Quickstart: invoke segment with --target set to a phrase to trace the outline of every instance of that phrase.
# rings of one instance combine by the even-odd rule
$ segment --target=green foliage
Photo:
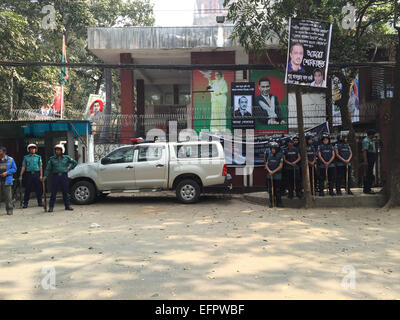
[[[237,38],[242,46],[248,51],[261,52],[266,46],[266,41],[272,38],[279,38],[281,49],[286,51],[287,47],[288,27],[288,17],[298,17],[333,22],[333,29],[331,53],[331,61],[344,62],[365,61],[369,59],[368,50],[378,45],[387,45],[393,43],[393,38],[386,36],[394,31],[391,28],[394,10],[392,1],[372,0],[301,0],[225,0],[224,4],[228,9],[228,20],[234,23],[234,30],[232,37]],[[343,30],[342,21],[346,14],[342,14],[342,8],[349,2],[357,9],[355,30]]]
[[[51,1],[39,0],[32,2],[28,0],[1,0],[0,5],[0,60],[15,61],[40,61],[61,62],[62,35],[66,35],[67,55],[68,62],[102,63],[87,49],[87,32],[89,27],[140,26],[150,26],[154,24],[153,9],[149,0],[55,0]],[[0,118],[9,118],[10,101],[13,101],[14,109],[38,109],[42,105],[51,103],[54,92],[50,85],[59,85],[60,69],[55,67],[15,68],[0,67]],[[103,70],[69,69],[69,78],[65,88],[65,107],[70,110],[77,111],[84,111],[89,94],[97,92],[103,80]],[[56,28],[52,30],[46,30],[42,28],[42,21],[45,14],[41,12],[42,8],[51,3],[56,11]],[[119,95],[119,88],[115,89],[114,95]]]

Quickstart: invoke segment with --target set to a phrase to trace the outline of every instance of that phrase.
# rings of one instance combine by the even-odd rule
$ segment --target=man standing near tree
[[[375,192],[371,190],[373,183],[374,178],[373,173],[376,157],[376,149],[373,140],[377,132],[373,129],[367,130],[367,137],[364,138],[362,142],[363,161],[364,171],[364,185],[363,192],[366,194],[375,194]]]

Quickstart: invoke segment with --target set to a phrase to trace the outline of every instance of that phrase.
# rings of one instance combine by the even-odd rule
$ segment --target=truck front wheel
[[[178,185],[176,189],[176,195],[179,201],[186,204],[193,203],[197,202],[199,200],[201,191],[200,188],[199,184],[195,181],[190,179],[186,179],[186,180],[181,181]]]
[[[86,181],[78,181],[72,186],[71,193],[71,199],[75,204],[82,205],[87,205],[93,203],[95,199],[96,193],[94,185],[90,182]]]

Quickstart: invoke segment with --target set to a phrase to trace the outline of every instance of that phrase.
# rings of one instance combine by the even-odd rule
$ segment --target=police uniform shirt
[[[269,147],[268,146],[265,150],[265,151],[264,153],[266,160],[271,152]]]
[[[284,154],[287,161],[290,162],[295,162],[298,158],[298,156],[299,152],[297,147],[293,146],[290,150],[288,146],[288,148],[284,150]],[[285,162],[286,167],[291,168],[293,167],[289,165],[288,166]],[[299,169],[298,164],[295,165],[296,169]]]
[[[364,138],[362,142],[362,150],[366,150],[369,153],[376,153],[375,145],[371,139],[368,136]]]
[[[67,173],[70,169],[71,170],[77,166],[77,161],[73,160],[70,156],[64,155],[60,158],[56,156],[54,156],[50,157],[50,158],[45,171],[45,176],[46,178],[51,174]]]
[[[23,163],[22,161],[22,166],[25,167],[27,172],[39,172],[42,165],[42,159],[40,155],[35,154],[33,155],[28,155],[24,156]]]
[[[322,144],[318,146],[318,153],[321,153],[321,157],[327,162],[332,158],[332,153],[334,150],[334,149],[331,144],[326,144],[328,145]],[[319,159],[320,167],[323,168],[325,167],[324,163],[322,163]],[[329,165],[329,167],[334,167],[334,165],[333,160]]]
[[[314,160],[315,150],[314,146],[310,145],[309,144],[306,148],[308,161],[311,162],[315,161]]]
[[[281,165],[279,164],[283,164],[283,157],[282,153],[279,152],[274,154],[271,153],[269,154],[267,160],[268,168],[272,171],[273,171]],[[279,180],[282,178],[282,174],[281,171],[283,170],[279,170],[279,171],[274,174],[273,173],[273,178]],[[267,172],[267,178],[270,179],[270,175],[268,171]]]
[[[351,153],[351,149],[349,145],[350,144],[343,143],[339,143],[335,145],[335,150],[337,150],[339,155],[344,159],[347,160],[349,159]],[[344,162],[339,159],[337,159],[337,165],[340,166],[344,166],[345,164]],[[349,164],[350,166],[350,163]]]

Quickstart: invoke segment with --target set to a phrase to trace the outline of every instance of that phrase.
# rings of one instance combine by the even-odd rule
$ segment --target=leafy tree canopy
[[[76,0],[72,1],[62,0],[45,1],[41,0],[1,0],[0,5],[0,60],[33,61],[48,61],[57,62],[61,61],[62,35],[66,35],[67,54],[68,62],[100,62],[87,48],[87,31],[89,27],[140,26],[150,26],[154,24],[153,7],[148,0]],[[36,109],[42,105],[51,103],[53,94],[51,85],[59,85],[59,68],[50,67],[20,68],[8,68],[0,67],[0,116],[9,117],[10,101],[13,101],[14,109]],[[82,111],[86,105],[89,94],[98,91],[103,80],[103,70],[88,70],[70,69],[68,83],[65,90],[65,108],[72,110]],[[56,13],[55,29],[46,29],[42,28],[42,22],[47,13],[42,13],[42,8],[47,5],[53,5]]]

